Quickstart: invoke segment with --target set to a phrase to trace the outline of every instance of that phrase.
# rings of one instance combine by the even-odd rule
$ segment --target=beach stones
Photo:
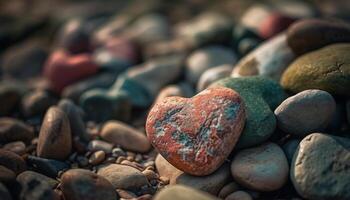
[[[32,171],[28,171],[30,170],[20,173],[16,178],[16,179],[19,183],[23,183],[28,182],[31,180],[41,182],[46,182],[43,184],[48,184],[51,188],[55,188],[59,183],[58,181],[52,178],[46,176],[40,173],[39,173]]]
[[[154,199],[155,200],[180,200],[178,199],[185,200],[194,200],[192,199],[201,200],[217,200],[219,199],[207,193],[199,191],[190,187],[185,186],[181,185],[174,185],[162,190],[158,193],[156,195]]]
[[[260,26],[258,31],[260,36],[265,39],[271,38],[284,30],[288,28],[288,26],[294,22],[296,20],[295,19],[291,17],[281,13],[277,12],[273,12],[261,22],[261,26]]]
[[[11,170],[17,174],[21,173],[22,172],[26,169],[26,165],[25,162],[22,157],[13,152],[1,149],[0,150],[0,165],[2,165],[10,170]]]
[[[326,91],[334,95],[350,96],[349,86],[350,88],[350,52],[350,44],[344,44],[336,44],[327,46],[323,48],[303,55],[296,59],[286,70],[282,75],[281,82],[282,87],[287,90],[295,93],[310,89],[318,89]]]
[[[195,96],[189,99],[178,97],[168,97],[154,106],[149,113],[146,124],[146,129],[148,137],[152,144],[159,152],[166,159],[173,165],[184,172],[194,175],[208,175],[217,169],[224,161],[234,147],[239,137],[245,122],[245,106],[240,96],[234,91],[230,89],[222,87],[214,87],[203,91]]]
[[[103,126],[99,134],[100,135],[102,139],[115,145],[119,145],[123,148],[127,150],[139,152],[146,152],[150,150],[151,146],[151,145],[147,138],[145,134],[130,126],[126,124],[119,121],[107,121]]]
[[[287,40],[288,44],[291,48],[295,54],[300,55],[323,47],[335,43],[350,42],[350,25],[344,22],[340,21],[333,20],[311,19],[305,19],[296,22],[289,27],[287,33]]]
[[[223,78],[229,77],[232,71],[233,67],[234,66],[227,64],[225,64],[223,65],[208,69],[202,74],[197,84],[197,91],[199,92],[205,89],[212,83]]]
[[[264,77],[258,76],[254,76],[252,77],[226,78],[214,83],[211,87],[216,86],[222,86],[227,87],[233,89],[239,93],[244,101],[246,106],[247,118],[244,129],[242,133],[236,146],[236,148],[242,148],[254,146],[260,144],[268,139],[274,131],[276,127],[276,120],[273,111],[285,98],[286,95],[280,85],[276,82],[270,79]]]
[[[328,135],[320,133],[313,133],[304,138],[299,145],[292,162],[290,176],[294,186],[299,194],[303,197],[307,199],[350,199],[350,194],[348,191],[350,190],[350,155],[349,151],[350,145],[350,140],[346,138]]]
[[[145,175],[135,168],[130,166],[118,164],[108,164],[110,165],[103,166],[99,168],[97,174],[107,179],[113,185],[115,189],[122,189],[129,190],[138,189],[149,184],[147,179]]]
[[[71,55],[63,50],[58,50],[53,52],[48,59],[45,64],[44,71],[44,76],[48,79],[51,89],[56,92],[59,93],[67,86],[84,78],[86,78],[98,72],[98,67],[92,60],[91,56],[88,54],[81,54]]]
[[[62,182],[61,186],[65,199],[70,200],[91,200],[100,199],[113,200],[117,199],[117,195],[115,190],[113,186],[109,181],[102,177],[88,170],[80,169],[71,169],[64,173],[61,178],[61,182]]]
[[[47,91],[41,90],[35,90],[29,94],[24,96],[21,103],[22,111],[24,115],[29,117],[37,115],[41,116],[44,115],[46,110],[51,106],[56,103],[56,99],[50,95]]]
[[[289,171],[289,167],[287,159],[284,154],[283,150],[277,145],[273,143],[267,143],[260,146],[252,148],[242,150],[237,153],[234,158],[231,165],[231,171],[234,178],[238,183],[246,187],[254,190],[263,191],[273,191],[278,189],[282,187],[286,182],[288,178]]]
[[[286,99],[276,108],[275,113],[277,120],[277,126],[282,130],[287,133],[292,134],[296,136],[303,137],[310,133],[324,130],[328,125],[331,121],[335,112],[336,108],[336,103],[332,96],[327,92],[320,90],[306,90]]]
[[[26,160],[29,166],[33,168],[36,171],[40,172],[40,173],[50,177],[52,178],[56,178],[60,172],[68,169],[69,167],[69,165],[67,163],[52,159],[47,159],[34,156],[28,156],[27,160]]]
[[[226,64],[230,64],[232,65],[236,63],[237,59],[236,55],[233,52],[233,51],[225,47],[217,46],[209,46],[195,51],[191,54],[190,54],[186,61],[186,80],[192,84],[196,84],[202,74],[208,69],[221,65]]]
[[[232,77],[249,76],[260,75],[264,76],[269,77],[278,81],[284,71],[293,60],[295,56],[287,44],[286,39],[286,33],[281,33],[263,43],[240,60],[236,65],[232,73]]]
[[[52,159],[63,160],[68,157],[71,152],[72,146],[72,142],[70,126],[68,117],[66,115],[62,110],[55,106],[49,108],[43,120],[43,123],[40,130],[38,143],[37,148],[37,154],[39,157]]]
[[[3,117],[5,118],[0,118],[0,142],[6,143],[16,141],[22,141],[28,143],[34,138],[34,132],[33,128],[32,128],[19,120],[13,118]]]

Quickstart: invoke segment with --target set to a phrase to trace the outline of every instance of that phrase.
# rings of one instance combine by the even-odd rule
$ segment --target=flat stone
[[[260,146],[252,148],[242,150],[237,153],[234,158],[231,165],[231,171],[234,178],[238,183],[250,189],[261,191],[273,191],[278,189],[282,187],[286,182],[288,178],[289,169],[289,165],[287,160],[282,149],[277,145],[273,143],[267,143]]]

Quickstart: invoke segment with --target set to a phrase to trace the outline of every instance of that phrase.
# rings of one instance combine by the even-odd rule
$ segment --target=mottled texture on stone
[[[61,178],[62,185],[61,186],[65,199],[70,200],[93,200],[97,199],[110,200],[116,200],[117,196],[116,192],[112,184],[106,179],[88,170],[80,169],[71,169],[64,173]]]
[[[283,90],[280,85],[276,82],[270,79],[264,77],[258,76],[251,77],[229,78],[220,80],[211,85],[214,86],[222,86],[227,87],[233,89],[239,93],[243,99],[245,103],[247,112],[247,120],[243,131],[236,146],[238,148],[250,147],[261,143],[267,140],[271,135],[274,131],[276,126],[276,120],[273,111],[284,99],[286,96]]]
[[[282,130],[287,133],[302,137],[308,134],[319,131],[323,131],[328,125],[331,121],[336,108],[336,103],[332,96],[327,92],[320,90],[306,90],[286,99],[278,106],[274,112],[277,120],[277,126]]]
[[[282,187],[286,182],[288,178],[289,167],[288,162],[286,158],[282,149],[277,145],[273,143],[267,143],[260,146],[252,148],[242,150],[237,153],[234,158],[231,165],[231,171],[234,178],[238,183],[246,187],[254,190],[263,191],[273,191],[278,189]]]
[[[350,96],[350,48],[350,44],[346,43],[336,44],[327,46],[323,48],[303,55],[296,59],[286,70],[282,76],[281,81],[283,88],[295,93],[310,89],[318,89],[326,91],[334,95],[339,95]]]
[[[319,133],[313,133],[303,139],[294,155],[291,167],[290,177],[298,193],[305,198],[314,200],[333,199],[345,200],[350,198],[350,139]]]
[[[245,107],[241,98],[235,91],[228,88],[220,87],[214,87],[205,90],[190,99],[179,97],[172,97],[166,98],[154,106],[149,113],[146,124],[146,129],[148,137],[152,144],[159,152],[159,153],[173,165],[183,171],[193,175],[207,175],[219,168],[235,146],[245,123]]]

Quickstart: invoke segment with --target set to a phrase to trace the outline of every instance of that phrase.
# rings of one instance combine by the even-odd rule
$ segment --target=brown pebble
[[[136,198],[138,200],[151,200],[153,196],[149,194],[145,194]]]
[[[120,164],[122,161],[126,160],[126,157],[122,156],[119,156],[116,161],[117,164]]]
[[[43,122],[39,135],[39,139],[37,147],[37,155],[40,157],[51,159],[63,160],[67,158],[71,152],[72,146],[72,142],[70,126],[68,118],[64,112],[56,106],[52,106],[46,113]]]
[[[101,163],[105,159],[106,155],[104,151],[97,151],[95,152],[91,155],[89,159],[89,163],[93,165],[97,165]]]
[[[28,143],[34,138],[34,133],[33,128],[18,120],[13,118],[3,117],[5,118],[0,118],[0,142],[5,143],[11,142],[14,141],[22,141]]]
[[[7,168],[13,171],[17,174],[21,173],[22,172],[26,169],[26,164],[22,157],[13,152],[2,149],[0,149],[0,165],[2,165]]]
[[[137,197],[138,196],[133,193],[129,191],[121,189],[116,189],[117,192],[120,198],[128,199],[132,199]]]
[[[154,172],[154,171],[146,169],[147,170],[142,171],[142,173],[146,176],[149,181],[155,179],[156,179],[160,176]]]
[[[16,142],[11,142],[6,144],[6,145],[3,146],[4,149],[7,150],[11,151],[19,155],[21,155],[25,153],[26,151],[26,146],[24,142],[20,141],[14,141]]]
[[[9,183],[13,183],[16,179],[16,174],[11,170],[4,166],[0,165],[0,182],[7,184]]]
[[[159,179],[164,185],[168,185],[170,183],[170,179],[169,178],[164,176],[160,176]]]

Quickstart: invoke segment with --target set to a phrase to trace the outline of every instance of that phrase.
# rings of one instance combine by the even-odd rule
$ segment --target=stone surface
[[[66,115],[68,118],[70,126],[72,136],[77,136],[83,141],[88,141],[90,137],[89,136],[86,131],[85,126],[82,115],[81,114],[82,111],[81,108],[74,104],[71,100],[67,99],[61,99],[57,106],[63,111],[64,111]]]
[[[61,180],[62,183],[61,186],[65,199],[70,200],[93,200],[98,199],[113,200],[117,200],[117,195],[115,190],[112,184],[106,179],[88,170],[80,169],[72,169],[67,171],[62,175]]]
[[[141,152],[146,152],[150,150],[151,146],[151,145],[147,138],[145,134],[134,128],[126,124],[119,121],[107,121],[103,126],[99,134],[100,135],[102,139],[115,145],[120,145],[123,149],[132,151]]]
[[[233,193],[239,190],[239,185],[237,183],[233,182],[226,184],[225,186],[221,188],[220,192],[218,193],[218,197],[222,199],[224,199],[229,195],[232,193]]]
[[[224,161],[231,152],[237,141],[243,128],[245,121],[245,106],[240,96],[233,90],[222,87],[214,87],[203,91],[190,99],[179,97],[168,97],[154,106],[149,113],[146,124],[146,129],[148,137],[154,147],[174,166],[187,173],[194,175],[207,175],[215,171]]]
[[[341,21],[332,20],[316,19],[305,19],[296,22],[289,27],[287,33],[287,38],[288,44],[291,48],[297,55],[301,55],[315,50],[334,43],[350,42],[350,25]]]
[[[226,200],[253,200],[253,199],[249,193],[242,191],[237,191],[229,195],[224,199]]]
[[[254,146],[261,143],[265,141],[271,136],[275,129],[276,125],[276,120],[273,111],[285,98],[286,95],[280,85],[274,81],[267,78],[255,76],[253,77],[229,78],[220,80],[216,82],[211,86],[222,86],[227,87],[233,89],[239,93],[242,97],[246,106],[247,114],[247,118],[245,126],[240,138],[236,146],[238,148],[242,148]]]
[[[34,133],[33,128],[32,128],[19,120],[13,118],[3,117],[5,118],[0,118],[0,142],[6,143],[16,141],[22,141],[28,143],[34,138]]]
[[[14,141],[16,142],[11,142],[4,145],[3,148],[3,149],[14,152],[15,153],[19,155],[23,155],[26,151],[26,145],[21,141]]]
[[[113,148],[113,145],[107,142],[99,140],[91,140],[88,145],[88,150],[93,151],[97,151],[101,150],[105,152],[106,153],[111,153]]]
[[[22,88],[21,84],[14,84],[11,82],[6,81],[2,81],[1,83],[0,81],[0,101],[3,106],[0,107],[0,116],[5,116],[11,113],[15,109],[17,105],[20,101],[23,94]]]
[[[118,164],[109,164],[98,169],[98,173],[97,174],[105,178],[109,181],[111,182],[115,189],[123,189],[127,190],[134,189],[139,189],[143,186],[147,186],[149,184],[147,179],[145,175],[143,174],[138,170],[132,167],[124,165]]]
[[[277,126],[285,132],[296,136],[303,137],[311,133],[325,130],[325,129],[331,121],[336,109],[336,103],[332,96],[327,92],[320,90],[306,90],[286,99],[278,106],[274,112],[277,120]]]
[[[1,182],[5,184],[9,184],[13,183],[16,179],[16,175],[15,172],[6,167],[2,165],[0,165],[0,182]]]
[[[296,19],[293,18],[293,17],[277,12],[272,12],[271,14],[262,21],[258,31],[260,36],[265,39],[271,38],[272,37],[283,31],[289,27],[289,25],[293,23]]]
[[[281,85],[285,89],[295,93],[310,89],[318,89],[326,91],[334,95],[341,95],[350,96],[349,88],[350,86],[350,44],[336,44],[327,46],[323,48],[303,55],[296,59],[286,70],[283,74],[281,80]]]
[[[217,195],[222,187],[232,178],[230,172],[229,165],[225,164],[221,166],[221,167],[211,174],[206,176],[195,176],[187,174],[176,168],[172,165],[159,154],[158,154],[156,158],[155,163],[157,170],[160,176],[169,178],[170,185],[179,184],[188,186],[202,191],[207,192],[213,195]]]
[[[55,106],[48,109],[43,120],[43,123],[40,130],[38,143],[37,148],[37,154],[39,157],[46,158],[54,159],[63,160],[68,157],[71,152],[72,146],[72,142],[70,126],[68,118],[62,110]]]
[[[181,83],[166,86],[159,92],[155,101],[154,100],[154,104],[161,101],[166,97],[175,96],[188,97],[186,98],[193,96],[194,94],[194,90],[191,85],[187,82],[179,82]]]
[[[301,141],[296,139],[292,139],[288,141],[282,146],[282,147],[288,161],[288,163],[290,163],[291,164],[294,154],[295,153],[300,142]]]
[[[237,153],[234,158],[231,165],[231,171],[234,178],[238,183],[250,189],[261,191],[273,191],[278,189],[282,187],[286,182],[288,178],[289,170],[289,165],[287,160],[282,149],[277,145],[273,143],[267,143],[256,147],[242,150]]]
[[[104,161],[104,160],[106,156],[106,155],[104,151],[97,151],[93,153],[89,158],[89,163],[93,165],[97,165]]]
[[[10,193],[3,183],[0,182],[0,195],[3,200],[12,200],[11,194]]]
[[[2,165],[7,168],[18,174],[22,172],[26,169],[26,164],[23,158],[18,155],[17,154],[10,151],[4,150],[5,149],[0,149],[0,165]]]
[[[200,77],[197,84],[197,92],[199,92],[205,89],[211,84],[214,82],[223,78],[229,77],[232,71],[233,67],[232,65],[228,64],[224,64],[224,65],[213,67],[215,68],[210,68],[205,71]]]
[[[49,94],[48,92],[41,90],[36,90],[23,97],[21,105],[23,114],[28,117],[34,116],[37,115],[44,115],[46,110],[51,106],[55,104],[56,103],[56,99]]]
[[[51,89],[57,93],[61,93],[64,88],[69,85],[82,79],[90,76],[98,72],[98,67],[95,63],[94,64],[90,55],[85,53],[83,54],[72,55],[62,50],[58,50],[53,52],[45,63],[43,75],[48,79]]]
[[[233,51],[228,48],[221,46],[210,46],[203,48],[195,51],[189,55],[186,61],[186,72],[185,76],[187,81],[195,85],[196,85],[202,74],[207,70],[211,68],[225,64],[229,64],[234,65],[237,61],[237,57],[234,53]]]
[[[287,44],[286,39],[286,33],[281,33],[263,43],[258,47],[245,56],[236,64],[232,73],[233,78],[234,77],[249,76],[260,75],[268,77],[278,81],[284,71],[293,60],[295,56]]]
[[[216,197],[204,192],[193,189],[193,188],[181,185],[173,185],[175,186],[170,186],[165,189],[161,190],[160,192],[155,195],[154,200],[180,200],[178,199],[185,200],[194,200],[192,199],[201,200],[218,200]]]
[[[46,184],[50,186],[50,188],[54,189],[59,183],[58,181],[52,178],[46,176],[40,173],[39,173],[32,171],[28,171],[30,170],[20,173],[16,178],[16,179],[19,183],[23,183],[31,181],[31,180],[39,182],[44,182],[44,184]]]
[[[26,160],[29,166],[33,168],[34,170],[52,178],[56,178],[58,176],[59,172],[63,171],[69,168],[70,167],[67,163],[56,160],[51,159],[47,159],[33,156],[28,156],[27,160]]]
[[[349,151],[350,147],[350,140],[346,138],[328,135],[320,133],[314,133],[305,137],[301,142],[293,158],[291,169],[290,177],[296,190],[302,197],[313,200],[324,199],[350,199],[350,194],[348,191],[350,190],[350,155]]]

